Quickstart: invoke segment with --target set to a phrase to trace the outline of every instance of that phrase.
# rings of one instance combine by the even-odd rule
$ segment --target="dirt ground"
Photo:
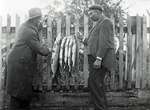
[[[93,107],[86,105],[84,105],[88,99],[88,94],[79,94],[75,96],[75,94],[70,95],[70,96],[67,94],[63,94],[63,95],[59,93],[55,94],[51,94],[47,93],[48,94],[40,94],[40,98],[38,101],[36,100],[33,101],[31,105],[31,110],[94,110]],[[108,98],[109,110],[150,110],[150,103],[149,105],[150,100],[149,100],[150,98],[144,98],[147,96],[143,96],[143,92],[140,93],[138,97],[140,99],[137,99],[137,96],[133,97],[130,92],[130,98],[126,96],[128,95],[124,93],[119,92],[117,93],[110,92],[112,93],[107,94]],[[7,110],[7,106],[9,97],[6,95],[4,98],[4,91],[0,91],[0,110]],[[60,105],[64,105],[65,106],[60,106]],[[62,95],[63,97],[63,98],[61,97]],[[76,96],[75,97],[75,98],[72,97]],[[80,104],[80,105],[78,104],[79,102]],[[2,100],[5,99],[7,100]],[[5,102],[5,107],[4,105]],[[83,103],[83,107],[82,105]],[[145,95],[145,92],[144,93]],[[73,106],[74,105],[76,106]]]

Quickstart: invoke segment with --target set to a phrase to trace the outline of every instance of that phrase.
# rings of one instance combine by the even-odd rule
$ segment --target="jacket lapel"
[[[98,27],[98,25],[101,25],[107,18],[104,17],[103,19],[98,21],[96,25],[90,30],[88,37],[88,40],[91,36],[91,34],[94,30],[94,29]]]

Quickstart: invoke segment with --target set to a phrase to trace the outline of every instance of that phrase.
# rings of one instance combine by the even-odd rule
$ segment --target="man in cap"
[[[104,79],[107,72],[111,72],[109,71],[114,68],[115,56],[114,38],[113,31],[113,27],[112,23],[103,13],[103,9],[101,6],[97,5],[91,5],[93,6],[89,7],[88,14],[89,17],[94,23],[95,24],[91,30],[90,30],[88,38],[83,41],[86,46],[87,44],[88,49],[88,53],[89,71],[89,75],[88,84],[90,92],[90,99],[93,104],[94,104],[95,108],[95,110],[107,110],[107,103],[105,94],[104,89]]]
[[[29,19],[21,25],[19,29],[18,30],[16,37],[16,42],[15,42],[13,47],[10,51],[7,57],[7,79],[6,83],[7,87],[7,92],[10,96],[10,102],[9,109],[12,110],[23,110],[21,109],[29,110],[29,105],[31,100],[32,94],[32,82],[34,74],[36,74],[36,60],[37,54],[39,54],[43,56],[46,56],[50,54],[52,52],[48,48],[40,43],[39,36],[39,31],[41,28],[41,20],[42,14],[41,9],[37,8],[33,8],[29,10]]]

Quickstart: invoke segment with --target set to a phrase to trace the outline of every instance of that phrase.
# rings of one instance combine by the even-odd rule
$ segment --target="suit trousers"
[[[96,58],[90,55],[88,55],[89,69],[89,73],[88,84],[90,92],[90,102],[94,105],[95,109],[96,110],[107,110],[107,103],[106,96],[104,90],[105,86],[104,85],[104,80],[107,70],[106,68],[102,66],[101,68],[97,69],[93,68],[93,64],[96,59]]]
[[[22,100],[18,98],[11,96],[10,98],[10,102],[8,108],[8,110],[30,110],[30,101],[24,100]]]

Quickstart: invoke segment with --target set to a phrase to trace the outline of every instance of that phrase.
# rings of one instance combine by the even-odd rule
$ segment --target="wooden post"
[[[120,40],[119,38],[120,42],[119,55],[119,85],[120,83],[119,88],[122,89],[123,87],[123,77],[124,73],[123,68],[124,68],[123,55],[124,54],[123,49],[123,24],[122,17],[119,22],[120,24]]]
[[[88,79],[89,75],[88,66],[88,59],[87,52],[87,48],[85,45],[84,52],[84,64],[83,68],[84,76],[85,86],[88,86]],[[85,14],[84,17],[84,37],[88,37],[88,18]]]
[[[70,34],[70,24],[71,24],[70,20],[70,16],[68,14],[66,17],[66,36],[69,36]]]
[[[131,66],[132,61],[131,63],[132,59],[132,39],[131,26],[131,17],[129,16],[128,15],[127,22],[128,35],[127,38],[127,81],[128,79],[127,87],[130,88],[131,88],[131,82],[132,76],[132,72],[131,69],[132,71]]]
[[[0,91],[2,88],[2,83],[3,85],[2,80],[2,76],[3,78],[2,73],[2,53],[1,48],[2,50],[2,44],[0,42]],[[0,40],[2,40],[2,17],[0,15]]]
[[[142,74],[143,72],[142,77],[142,88],[145,88],[146,86],[147,80],[150,80],[146,78],[148,77],[147,69],[147,49],[148,45],[147,38],[147,27],[146,18],[147,17],[143,16],[143,31],[142,42],[143,40],[142,45],[143,45],[142,48],[143,46],[142,51],[143,55],[142,58],[143,56],[142,61],[143,59],[142,64],[143,62],[142,70]]]
[[[136,22],[137,26],[136,24],[136,54],[135,52],[136,56],[136,88],[140,88],[140,83],[141,85],[140,81],[141,83],[141,51],[140,53],[141,47],[141,19],[137,14]]]

